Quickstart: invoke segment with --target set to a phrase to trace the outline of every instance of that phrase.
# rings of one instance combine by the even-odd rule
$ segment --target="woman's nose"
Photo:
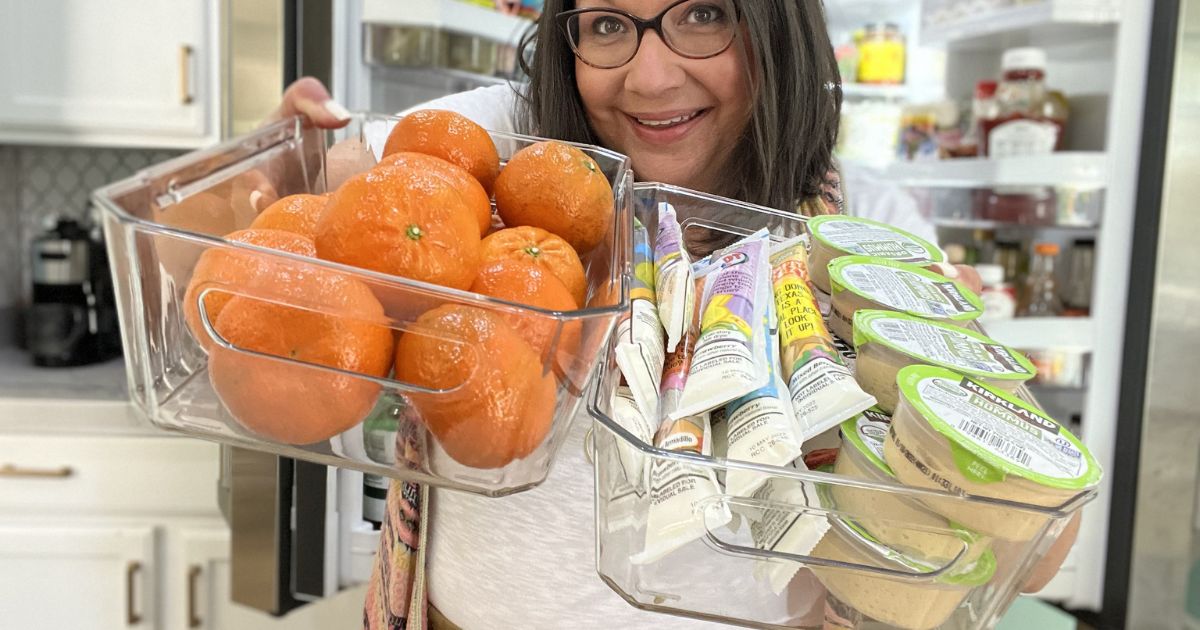
[[[635,56],[628,64],[625,85],[627,91],[644,96],[655,96],[683,85],[686,73],[679,63],[682,58],[669,49],[656,31],[647,31]]]

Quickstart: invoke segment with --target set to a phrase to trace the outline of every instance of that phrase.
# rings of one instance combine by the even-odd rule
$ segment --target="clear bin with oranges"
[[[911,410],[899,410],[891,420],[864,415],[842,424],[837,464],[829,469],[819,464],[832,451],[806,451],[814,468],[770,466],[720,457],[683,453],[657,448],[622,423],[615,396],[621,377],[615,362],[604,362],[587,400],[595,422],[591,443],[595,472],[597,570],[603,580],[630,604],[641,609],[756,628],[880,628],[977,630],[994,627],[1024,585],[1041,575],[1040,559],[1066,552],[1057,543],[1081,508],[1097,495],[1094,486],[1061,500],[1022,502],[901,484],[884,459],[888,423],[913,422]],[[694,261],[761,227],[771,227],[776,242],[803,231],[803,217],[661,185],[635,184],[636,216],[655,233],[655,204],[666,201],[676,208],[689,253]],[[670,509],[670,489],[681,489],[689,477],[718,480],[717,491],[692,502],[690,509]],[[759,475],[766,481],[750,496],[731,495],[722,484],[732,469]],[[841,348],[849,367],[854,368],[854,352]],[[952,515],[975,517],[970,526],[956,521]],[[1026,390],[1019,398],[1036,409]],[[839,446],[838,437],[824,447]]]
[[[575,416],[620,314],[627,309],[632,217],[632,174],[626,157],[603,149],[485,131],[482,143],[494,147],[490,176],[433,159],[400,142],[398,156],[391,155],[396,117],[362,114],[337,132],[306,128],[300,119],[284,120],[233,140],[165,162],[97,191],[113,265],[132,402],[153,424],[179,433],[279,455],[494,496],[514,493],[541,483]],[[533,229],[549,195],[562,190],[591,200],[571,224],[555,231]],[[490,200],[492,188],[519,229],[503,232]],[[554,151],[569,161],[552,167]]]

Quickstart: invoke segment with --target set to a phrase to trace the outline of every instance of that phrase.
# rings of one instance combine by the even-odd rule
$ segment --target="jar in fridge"
[[[1095,247],[1095,239],[1076,239],[1072,244],[1070,252],[1070,261],[1068,281],[1063,294],[1064,315],[1073,316],[1086,316],[1090,314],[1094,267]]]
[[[1058,316],[1062,311],[1062,303],[1058,294],[1057,280],[1055,274],[1056,259],[1060,252],[1059,244],[1042,241],[1036,244],[1030,273],[1027,279],[1024,297],[1024,306],[1021,310],[1023,315],[1035,317]]]
[[[1015,316],[1017,307],[1016,292],[1012,285],[1005,282],[1005,270],[1000,264],[975,264],[976,270],[980,277],[982,289],[979,295],[984,305],[984,312],[979,319],[980,322],[997,321],[1011,319]]]
[[[1047,116],[1046,59],[1044,50],[1036,48],[1018,48],[1005,51],[1002,62],[1003,79],[997,87],[995,116],[982,121],[983,153],[990,157],[1010,157],[1048,154],[1061,148],[1065,122],[1065,115],[1052,106],[1053,116]]]
[[[858,82],[870,84],[903,84],[905,79],[906,47],[905,39],[898,26],[890,23],[874,23],[866,26],[863,31],[863,35],[858,51]]]

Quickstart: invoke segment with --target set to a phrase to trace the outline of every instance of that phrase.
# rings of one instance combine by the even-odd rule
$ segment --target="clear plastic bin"
[[[615,210],[611,229],[603,242],[583,258],[589,286],[587,307],[574,312],[551,312],[372,271],[228,241],[221,236],[249,225],[255,214],[248,201],[252,189],[279,195],[326,192],[326,166],[333,180],[374,165],[395,117],[358,114],[347,128],[334,132],[305,128],[299,119],[281,121],[215,147],[184,155],[97,191],[93,197],[102,211],[113,266],[132,402],[154,425],[183,434],[298,459],[495,496],[515,493],[543,481],[604,352],[618,316],[628,309],[632,214],[632,174],[625,156],[594,147],[579,147],[596,161],[614,188]],[[210,380],[210,352],[224,352],[245,367],[244,377],[268,387],[284,383],[314,383],[318,387],[250,390],[250,401],[271,417],[312,404],[332,390],[350,398],[330,406],[361,405],[364,420],[380,396],[404,397],[415,393],[433,400],[462,403],[477,372],[472,369],[460,384],[434,392],[388,378],[377,378],[237,348],[216,334],[204,308],[206,295],[241,295],[299,311],[343,315],[324,304],[279,293],[276,288],[212,283],[201,288],[191,305],[185,298],[194,267],[202,255],[213,252],[254,257],[276,268],[335,276],[365,285],[383,307],[384,319],[370,322],[391,329],[394,338],[413,329],[413,323],[425,311],[449,303],[529,318],[553,331],[541,356],[541,378],[550,380],[555,398],[549,432],[530,455],[495,469],[465,467],[447,455],[412,406],[391,423],[361,422],[330,439],[307,445],[270,440],[246,429],[233,416]],[[497,133],[492,135],[502,159],[540,139]],[[326,163],[327,150],[341,140],[360,141],[365,148],[355,151],[353,142],[337,147],[341,157]],[[194,335],[186,320],[198,313],[207,334]],[[477,348],[448,333],[439,337],[474,352]]]
[[[664,451],[642,441],[611,418],[611,400],[620,378],[616,365],[606,362],[593,385],[588,408],[597,420],[593,436],[596,508],[597,570],[603,580],[633,606],[647,610],[760,628],[838,628],[945,628],[973,630],[993,627],[1072,515],[1094,497],[1094,490],[1082,493],[1063,506],[1050,508],[902,486],[898,483]],[[702,523],[701,534],[654,561],[637,562],[647,549],[647,524],[652,508],[649,471],[672,466],[678,471],[723,479],[729,469],[743,469],[767,476],[767,490],[750,497],[733,496],[720,491],[697,502],[692,513],[672,517]],[[708,197],[664,186],[635,185],[639,219],[652,222],[655,201],[669,201],[678,209],[689,250],[695,257],[766,224],[774,225],[778,239],[802,229],[803,218],[762,208]],[[905,520],[912,510],[887,511],[887,504],[936,506],[949,504],[1018,511],[1041,524],[1038,534],[1026,542],[1000,541],[990,544],[949,525],[940,526],[928,519]],[[914,557],[887,547],[871,536],[870,531],[887,531],[890,538],[940,538],[944,544],[925,545],[938,557]],[[803,530],[818,531],[815,547],[805,553],[794,551],[788,540]]]

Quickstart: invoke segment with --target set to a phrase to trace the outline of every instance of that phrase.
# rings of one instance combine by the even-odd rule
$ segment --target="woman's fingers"
[[[330,129],[343,127],[350,121],[350,112],[331,98],[329,92],[319,80],[311,77],[304,77],[294,82],[285,90],[281,104],[268,118],[266,122],[272,122],[297,115],[302,115],[309,119],[317,127]]]

